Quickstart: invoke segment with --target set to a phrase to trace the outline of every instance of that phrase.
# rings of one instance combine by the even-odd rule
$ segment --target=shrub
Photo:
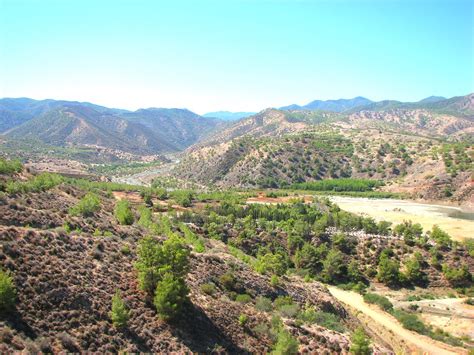
[[[118,289],[112,299],[112,306],[111,310],[110,315],[114,326],[118,328],[125,327],[127,324],[129,317],[129,312],[127,307],[125,303],[121,298],[120,292]]]
[[[393,306],[391,302],[385,297],[377,294],[371,293],[366,293],[363,297],[364,301],[368,303],[375,304],[376,304],[386,311],[389,311],[393,309]]]
[[[295,318],[299,311],[299,305],[297,304],[287,304],[280,306],[278,309],[281,315],[287,318]]]
[[[372,351],[370,347],[370,340],[366,335],[362,327],[357,328],[352,335],[351,339],[351,343],[350,352],[355,355],[367,355],[372,354]]]
[[[42,173],[25,182],[17,181],[9,181],[6,186],[6,192],[10,194],[45,191],[50,189],[58,185],[65,180],[59,175],[50,173]]]
[[[426,327],[424,323],[419,319],[417,315],[400,310],[396,310],[391,313],[402,323],[404,328],[417,332],[421,334],[430,335],[430,329]]]
[[[238,321],[240,326],[244,327],[248,321],[248,316],[244,314],[240,314]]]
[[[207,284],[202,284],[201,287],[200,286],[202,292],[208,295],[212,295],[211,296],[215,293],[216,289],[215,285],[212,283],[205,283]]]
[[[89,192],[80,200],[76,206],[72,207],[68,212],[72,215],[81,215],[85,217],[90,216],[95,212],[100,209],[100,199],[95,193]]]
[[[235,300],[240,303],[245,304],[250,302],[252,298],[251,297],[250,295],[246,294],[241,294],[237,295]]]
[[[270,299],[262,296],[260,296],[256,299],[256,303],[255,307],[260,311],[269,312],[274,308]]]
[[[8,160],[1,158],[0,159],[0,174],[10,174],[19,173],[23,170],[23,166],[19,160]]]
[[[234,289],[236,284],[236,281],[234,276],[231,271],[227,271],[227,272],[220,276],[219,279],[220,284],[226,289],[229,290],[229,291]]]
[[[127,200],[122,200],[118,201],[115,207],[114,213],[116,218],[120,224],[125,225],[129,225],[133,224],[134,220],[134,216],[131,210],[129,201]]]
[[[279,281],[280,281],[278,276],[274,274],[273,274],[270,279],[270,283],[272,287],[277,287],[279,285]]]
[[[306,323],[313,324],[317,324],[328,329],[340,332],[344,332],[345,330],[344,326],[342,325],[338,316],[332,313],[321,311],[316,311],[313,307],[309,307],[302,311],[297,318]]]
[[[166,273],[157,285],[154,298],[153,303],[160,318],[167,320],[175,317],[180,312],[183,305],[187,300],[187,296],[189,291],[185,284],[184,279],[177,277],[171,273]]]
[[[9,312],[14,308],[16,300],[16,291],[14,283],[12,278],[10,274],[0,269],[0,312],[5,312],[5,313]]]

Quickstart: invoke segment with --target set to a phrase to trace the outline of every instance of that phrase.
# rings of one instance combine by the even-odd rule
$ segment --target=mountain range
[[[191,147],[196,148],[208,142],[225,142],[241,136],[279,136],[296,131],[311,130],[318,124],[327,123],[348,124],[359,127],[375,127],[413,130],[437,136],[470,134],[474,117],[474,94],[460,97],[446,98],[432,96],[415,103],[407,103],[391,100],[375,102],[362,97],[326,101],[316,100],[304,106],[291,105],[278,109],[268,109],[256,114],[249,112],[215,112],[200,116],[186,109],[149,108],[132,111],[106,107],[85,102],[54,100],[35,100],[27,98],[10,98],[0,99],[0,133],[7,139],[22,141],[35,141],[54,146],[65,147],[99,147],[141,155],[157,154],[179,152]]]

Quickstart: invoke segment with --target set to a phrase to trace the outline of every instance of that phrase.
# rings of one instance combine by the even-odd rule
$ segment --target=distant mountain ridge
[[[0,100],[0,132],[12,138],[22,140],[37,140],[44,143],[57,146],[97,146],[139,154],[153,154],[180,151],[193,144],[225,123],[217,118],[205,118],[185,109],[171,109],[153,108],[130,111],[106,107],[84,102],[53,100],[36,100],[25,98],[6,98]]]
[[[253,115],[257,113],[255,112],[239,112],[221,111],[217,111],[215,112],[210,112],[203,115],[201,116],[206,117],[213,118],[217,118],[228,121],[233,121],[248,117]]]
[[[282,107],[279,109],[286,110],[317,110],[337,112],[342,112],[351,109],[369,104],[374,102],[366,98],[360,96],[350,99],[326,100],[315,100],[305,105],[301,106],[294,104],[287,106]]]

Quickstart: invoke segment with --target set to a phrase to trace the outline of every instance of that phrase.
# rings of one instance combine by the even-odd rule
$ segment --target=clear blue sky
[[[0,0],[0,97],[15,97],[50,98],[88,101],[108,106],[133,109],[140,107],[186,107],[199,113],[221,109],[251,111],[295,103],[304,104],[314,99],[348,98],[360,95],[374,100],[391,99],[414,101],[430,95],[455,96],[474,92],[473,0],[467,0],[228,0],[151,1],[139,0]]]

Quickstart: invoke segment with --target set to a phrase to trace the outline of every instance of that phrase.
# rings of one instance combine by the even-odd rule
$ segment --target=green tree
[[[299,345],[297,339],[292,336],[286,329],[281,328],[278,333],[277,338],[276,345],[275,343],[273,354],[278,355],[288,355],[297,354]]]
[[[430,236],[437,244],[441,249],[448,249],[451,247],[452,241],[450,236],[444,231],[436,225],[434,225],[431,232]]]
[[[101,202],[99,196],[94,193],[88,192],[78,203],[78,204],[71,208],[68,212],[72,215],[81,215],[85,217],[91,216],[95,212],[99,211]]]
[[[153,301],[155,307],[158,314],[162,319],[167,320],[175,317],[181,311],[183,304],[187,301],[188,297],[187,296],[189,291],[185,283],[183,278],[177,277],[171,273],[166,273],[163,277],[161,281],[159,281],[156,287],[155,295]]]
[[[134,216],[130,206],[130,204],[128,200],[121,200],[116,204],[114,212],[116,218],[120,224],[125,225],[129,225],[133,224],[134,220]]]
[[[139,285],[142,290],[147,292],[149,296],[153,296],[158,282],[161,280],[166,273],[171,273],[177,277],[184,277],[188,271],[189,265],[189,252],[181,238],[175,235],[171,235],[163,244],[158,243],[153,237],[145,237],[139,241],[137,251],[138,261],[134,264],[138,272]]]
[[[116,292],[112,299],[112,305],[110,315],[114,326],[118,328],[125,327],[127,324],[129,317],[129,311],[125,303],[122,299],[119,290],[116,290]]]
[[[0,312],[10,312],[14,308],[16,300],[16,291],[15,286],[13,282],[13,279],[10,274],[0,269]]]
[[[323,264],[323,269],[324,277],[327,282],[338,283],[336,282],[340,281],[346,277],[347,271],[344,260],[343,255],[339,250],[335,249],[331,249],[328,254]]]
[[[385,253],[382,253],[378,264],[378,269],[377,278],[379,281],[391,286],[398,284],[400,281],[399,261],[395,260],[390,260],[389,256]]]
[[[426,281],[426,277],[424,273],[422,272],[422,268],[420,258],[415,255],[415,256],[406,261],[405,266],[405,276],[408,281],[416,284],[418,283],[422,283]]]
[[[370,347],[370,340],[366,335],[363,329],[363,328],[360,327],[356,329],[352,335],[351,339],[351,343],[350,352],[355,355],[368,355],[372,354],[372,351]]]

